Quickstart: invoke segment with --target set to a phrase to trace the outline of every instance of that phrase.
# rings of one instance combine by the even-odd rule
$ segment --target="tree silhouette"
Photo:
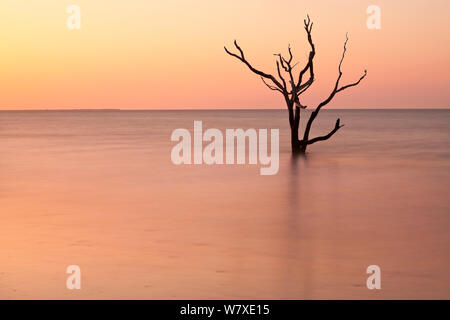
[[[277,56],[276,65],[278,78],[272,75],[259,70],[252,66],[246,58],[242,49],[235,39],[234,44],[239,54],[232,53],[225,46],[224,48],[227,53],[241,61],[254,73],[260,76],[264,84],[271,90],[280,92],[283,96],[289,112],[289,120],[291,131],[291,145],[293,154],[305,154],[307,146],[317,142],[329,139],[343,126],[338,118],[333,129],[327,135],[315,137],[311,139],[309,136],[312,125],[322,107],[326,105],[334,98],[336,94],[348,88],[358,85],[367,74],[365,69],[364,74],[355,82],[341,86],[340,82],[342,75],[342,65],[346,52],[348,39],[347,34],[344,44],[342,56],[338,68],[338,76],[334,87],[330,95],[316,106],[315,110],[311,113],[306,125],[302,139],[299,138],[300,110],[308,107],[300,103],[300,96],[314,83],[314,74],[313,61],[316,53],[314,44],[311,36],[313,24],[308,15],[304,22],[304,26],[311,49],[309,53],[309,57],[307,62],[303,69],[299,72],[298,77],[294,76],[293,70],[297,64],[292,64],[293,56],[290,44],[288,47],[289,58],[285,58],[280,54],[274,54]],[[304,79],[305,75],[309,79]],[[285,77],[288,77],[286,81]]]

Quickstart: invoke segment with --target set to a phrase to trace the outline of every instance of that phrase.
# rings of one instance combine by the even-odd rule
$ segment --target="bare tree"
[[[297,63],[293,64],[293,54],[290,46],[288,46],[289,57],[285,58],[280,53],[274,55],[277,56],[276,65],[278,78],[270,74],[261,71],[252,66],[246,58],[242,49],[235,39],[234,44],[239,53],[232,53],[225,47],[225,51],[242,62],[254,73],[260,76],[264,84],[271,90],[280,92],[283,96],[289,113],[289,120],[291,131],[291,145],[293,154],[302,154],[306,152],[307,146],[319,141],[327,140],[331,137],[343,126],[338,118],[333,129],[327,135],[309,138],[311,127],[322,107],[326,105],[334,98],[336,94],[348,88],[358,85],[367,74],[365,69],[364,74],[355,82],[341,86],[340,82],[342,75],[342,64],[346,53],[348,38],[346,34],[342,56],[338,68],[338,76],[332,92],[326,99],[319,103],[308,119],[304,132],[303,137],[299,140],[300,109],[308,108],[300,102],[300,96],[311,86],[314,81],[314,74],[313,61],[316,53],[311,34],[313,25],[308,15],[304,22],[304,26],[309,44],[311,48],[308,60],[304,68],[300,70],[297,78],[292,70],[296,67]]]

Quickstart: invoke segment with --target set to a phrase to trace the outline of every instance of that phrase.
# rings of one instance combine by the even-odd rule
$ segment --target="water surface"
[[[314,124],[313,135],[329,133],[338,116],[345,125],[331,140],[310,146],[308,157],[292,161],[289,148],[289,135],[286,111],[4,111],[0,112],[0,299],[28,298],[225,299],[401,298],[450,298],[450,204],[448,198],[450,183],[450,110],[323,110]],[[170,159],[172,129],[181,128],[193,129],[193,120],[202,120],[204,128],[280,128],[280,169],[276,176],[260,176],[258,165],[212,166],[175,166]],[[66,267],[75,264],[82,269],[82,291],[66,290]],[[366,289],[366,267],[373,264],[380,265],[382,273],[382,290]]]

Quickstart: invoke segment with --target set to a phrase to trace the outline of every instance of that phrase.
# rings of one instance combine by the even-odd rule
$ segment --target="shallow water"
[[[337,117],[346,125],[330,140],[312,145],[307,157],[292,161],[289,149],[287,111],[261,111],[1,111],[0,119],[0,299],[38,298],[235,299],[390,298],[450,298],[450,202],[448,198],[450,187],[450,110],[323,110],[316,121],[312,135],[329,133]],[[276,176],[261,176],[257,165],[174,166],[170,159],[172,131],[177,128],[193,129],[193,120],[202,120],[204,128],[280,128],[280,169]],[[82,289],[69,291],[66,287],[66,267],[79,264],[82,274]],[[382,290],[368,290],[366,268],[374,264],[381,267]]]

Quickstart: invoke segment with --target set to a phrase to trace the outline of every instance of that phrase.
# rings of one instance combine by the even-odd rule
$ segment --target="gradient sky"
[[[225,54],[223,46],[232,47],[232,41],[236,38],[245,51],[248,59],[257,67],[275,74],[274,53],[286,52],[288,42],[292,46],[296,60],[302,65],[307,58],[308,46],[303,28],[303,18],[309,13],[314,22],[313,37],[317,52],[315,61],[316,81],[302,101],[312,106],[328,95],[335,81],[345,33],[349,32],[348,54],[345,61],[343,81],[352,81],[358,78],[364,68],[368,68],[368,76],[360,86],[345,91],[328,106],[338,107],[450,107],[450,0],[339,0],[270,0],[167,0],[163,1],[143,0],[2,0],[0,4],[0,105],[2,109],[111,108],[133,109],[226,108],[283,108],[283,98],[278,94],[269,90],[241,63]],[[68,30],[66,26],[66,9],[71,3],[81,6],[82,30]],[[366,8],[373,3],[381,7],[382,21],[381,30],[369,30],[366,26]]]

